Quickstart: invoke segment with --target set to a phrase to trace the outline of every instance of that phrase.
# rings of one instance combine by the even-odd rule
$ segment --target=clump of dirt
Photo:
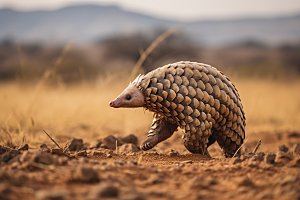
[[[279,133],[281,137],[264,138],[267,134],[261,135],[264,141],[256,153],[251,153],[255,146],[257,141],[251,139],[246,143],[241,156],[232,158],[223,158],[216,146],[209,149],[213,158],[188,152],[179,144],[164,143],[160,146],[146,152],[140,151],[137,146],[138,142],[137,137],[133,135],[122,138],[116,138],[111,135],[89,143],[84,143],[82,139],[73,139],[67,142],[64,148],[49,148],[45,143],[38,149],[31,149],[27,144],[14,148],[0,146],[0,199],[97,199],[101,198],[132,199],[230,199],[300,199],[300,139],[297,134]]]

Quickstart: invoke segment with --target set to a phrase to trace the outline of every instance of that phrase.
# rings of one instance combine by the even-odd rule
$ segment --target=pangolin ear
[[[130,81],[130,84],[137,84],[140,80],[141,76],[141,74],[139,74],[132,83]]]
[[[149,78],[146,74],[145,76],[141,76],[140,85],[139,85],[143,90],[147,88],[150,83],[150,76]]]

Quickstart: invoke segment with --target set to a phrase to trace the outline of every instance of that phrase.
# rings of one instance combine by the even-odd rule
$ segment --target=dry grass
[[[15,83],[0,85],[1,90],[0,99],[0,112],[1,136],[2,142],[9,140],[7,132],[11,136],[13,143],[20,144],[25,134],[27,142],[47,141],[49,140],[42,131],[44,129],[59,142],[64,142],[69,137],[79,137],[88,140],[110,134],[116,135],[136,132],[138,130],[146,132],[145,127],[149,126],[152,114],[148,113],[144,114],[143,109],[113,109],[108,106],[108,102],[116,97],[123,89],[126,85],[121,83],[109,87],[105,83],[93,87],[86,85],[55,89],[45,87],[36,93],[35,87],[21,86]]]
[[[108,102],[116,97],[128,84],[124,81],[112,82],[103,81],[95,86],[85,85],[84,84],[70,87],[52,88],[43,86],[39,91],[35,90],[36,86],[30,85],[25,86],[17,83],[0,84],[0,125],[0,136],[1,144],[9,145],[10,142],[16,145],[21,145],[24,135],[27,142],[34,146],[43,142],[50,142],[42,130],[44,129],[59,142],[64,143],[68,138],[73,137],[83,138],[86,142],[109,134],[113,134],[117,136],[132,133],[138,135],[142,139],[150,126],[152,118],[152,113],[139,109],[113,109],[108,106]],[[277,82],[258,80],[233,80],[239,91],[246,112],[247,124],[246,130],[248,134],[253,132],[296,131],[300,131],[300,81],[288,82]]]

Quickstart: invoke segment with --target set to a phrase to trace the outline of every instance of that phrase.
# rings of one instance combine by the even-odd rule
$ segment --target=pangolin
[[[145,75],[140,75],[114,100],[109,102],[109,106],[114,108],[123,107],[143,107],[148,110],[154,112],[155,114],[149,133],[145,141],[140,145],[140,149],[145,150],[149,150],[159,143],[167,139],[180,127],[183,131],[183,140],[185,148],[192,153],[198,153],[209,156],[207,148],[216,141],[223,151],[225,157],[232,157],[242,144],[245,138],[245,116],[239,95],[236,88],[224,74],[215,68],[205,64],[185,61],[175,63],[166,65],[150,72]]]

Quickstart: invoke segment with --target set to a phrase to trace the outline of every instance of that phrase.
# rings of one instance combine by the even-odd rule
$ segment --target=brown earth
[[[81,140],[69,141],[63,150],[50,148],[45,145],[38,149],[32,149],[25,145],[20,147],[10,148],[2,146],[0,150],[0,199],[136,199],[267,199],[300,199],[300,132],[285,132],[281,133],[259,133],[251,135],[242,149],[242,156],[233,158],[223,158],[220,149],[216,143],[208,149],[213,158],[187,152],[176,135],[148,152],[137,151],[137,138],[133,135],[126,138],[115,138],[111,135],[91,143],[85,143]],[[246,153],[253,150],[261,137],[262,143],[256,154]],[[113,150],[104,148],[115,148],[117,139],[118,148]]]

